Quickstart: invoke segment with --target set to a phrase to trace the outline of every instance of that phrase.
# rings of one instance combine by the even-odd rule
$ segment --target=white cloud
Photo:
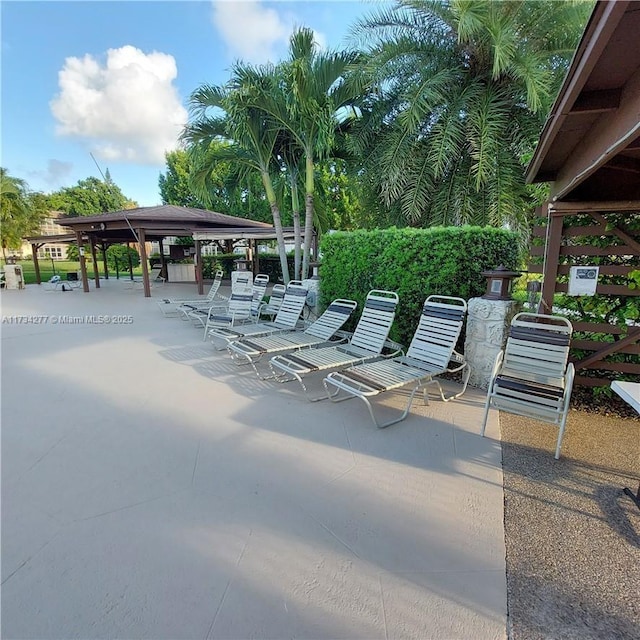
[[[280,12],[274,8],[267,7],[261,0],[212,0],[214,26],[227,47],[230,58],[238,58],[250,63],[259,64],[277,61],[286,50],[291,33],[300,25],[300,21],[292,12]],[[315,39],[321,49],[326,48],[326,36],[315,30]],[[287,6],[283,2],[279,6]]]
[[[173,83],[178,74],[174,58],[170,55],[158,52],[147,54],[132,46],[125,46],[118,49],[109,49],[104,66],[88,53],[82,58],[68,57],[59,75],[60,92],[50,103],[51,110],[57,122],[56,134],[83,139],[90,145],[95,155],[105,160],[129,162],[139,164],[163,164],[165,151],[175,148],[179,134],[188,117]]]
[[[213,23],[228,47],[230,55],[251,63],[263,63],[276,61],[276,50],[281,49],[285,45],[292,30],[292,21],[286,16],[280,15],[275,9],[266,7],[258,0],[213,0]]]
[[[58,187],[65,183],[66,179],[70,176],[73,167],[72,163],[50,158],[48,161],[46,170],[30,171],[28,173],[30,178],[35,178],[43,182],[49,187]]]

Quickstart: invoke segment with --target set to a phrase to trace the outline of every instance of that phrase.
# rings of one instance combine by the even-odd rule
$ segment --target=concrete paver
[[[175,318],[164,318],[152,300],[112,279],[92,292],[47,292],[32,284],[23,291],[2,291],[2,316],[49,315],[45,323],[2,323],[2,635],[6,638],[474,638],[506,637],[506,599],[502,477],[497,415],[492,415],[488,439],[478,437],[484,394],[471,389],[460,400],[445,404],[434,398],[426,408],[418,401],[407,420],[384,431],[376,430],[361,402],[308,404],[296,387],[258,380],[250,369],[238,367],[202,339],[201,331]],[[61,323],[58,317],[86,315],[131,316],[131,324]],[[195,286],[154,286],[152,295],[193,297]],[[389,397],[383,401],[390,409],[400,407],[405,398]]]

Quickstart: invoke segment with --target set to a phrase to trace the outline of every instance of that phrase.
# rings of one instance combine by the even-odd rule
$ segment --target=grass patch
[[[79,261],[56,260],[52,262],[51,260],[41,259],[39,263],[41,278],[42,282],[47,282],[53,275],[60,275],[64,281],[68,272],[77,272],[81,269]],[[35,268],[32,260],[17,261],[22,267],[25,284],[36,284]],[[87,260],[87,271],[90,279],[93,277],[93,263]],[[139,266],[133,269],[134,275],[140,276],[143,269]],[[120,271],[120,277],[124,278],[128,277],[128,270]],[[99,261],[99,271],[102,277],[102,263]],[[115,277],[115,272],[111,270],[109,272],[110,277]],[[4,268],[4,261],[0,259],[0,266]]]

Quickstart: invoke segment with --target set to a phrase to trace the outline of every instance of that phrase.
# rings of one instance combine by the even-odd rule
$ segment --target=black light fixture
[[[485,299],[502,300],[511,300],[511,293],[512,283],[515,278],[519,277],[523,274],[518,271],[511,271],[502,265],[499,265],[496,269],[482,272],[481,275],[487,279],[487,289],[485,293],[482,297]]]

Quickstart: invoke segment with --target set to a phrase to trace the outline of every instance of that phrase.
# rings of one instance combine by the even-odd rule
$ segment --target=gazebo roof
[[[608,201],[640,199],[640,48],[637,43],[640,32],[640,2],[627,0],[612,2],[599,0],[596,4],[540,138],[539,144],[527,170],[527,182],[551,182],[551,199],[556,200]]]
[[[274,229],[265,223],[206,210],[172,205],[163,205],[111,212],[88,216],[67,216],[57,219],[60,225],[91,234],[101,239],[114,240],[131,240],[133,235],[131,229],[143,229],[148,239],[176,235],[189,235],[197,231],[212,231],[218,229],[258,229],[267,234]]]

